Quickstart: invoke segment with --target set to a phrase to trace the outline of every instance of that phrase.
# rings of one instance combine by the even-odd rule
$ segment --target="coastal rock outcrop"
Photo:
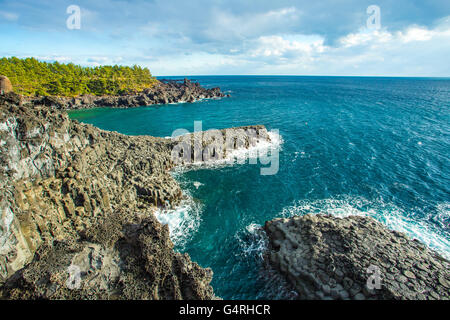
[[[0,94],[5,94],[10,92],[14,90],[13,89],[12,85],[10,81],[6,76],[0,75]]]
[[[140,92],[118,96],[103,96],[85,95],[71,98],[67,97],[56,97],[52,96],[36,97],[29,97],[23,98],[29,103],[37,106],[42,105],[48,106],[57,109],[65,110],[94,108],[99,107],[109,107],[124,108],[146,106],[156,104],[163,104],[185,102],[194,102],[200,99],[204,99],[221,98],[227,96],[218,88],[212,88],[208,89],[203,87],[197,82],[192,82],[186,79],[182,82],[172,80],[158,81],[155,85]]]
[[[174,252],[167,225],[159,224],[153,212],[159,208],[175,207],[184,197],[181,188],[169,172],[175,166],[171,152],[178,140],[143,136],[129,136],[103,130],[69,119],[66,113],[42,105],[38,106],[13,93],[0,96],[0,297],[11,299],[72,299],[215,299],[211,285],[212,271],[200,267],[186,255]]]
[[[267,255],[269,263],[283,274],[302,299],[354,299],[358,300],[369,299],[450,299],[450,263],[445,259],[416,240],[412,240],[402,233],[389,230],[371,217],[353,216],[338,218],[327,215],[305,215],[282,219],[267,221],[264,227],[269,239],[269,247]]]
[[[75,241],[68,239],[46,244],[40,247],[31,263],[8,279],[1,290],[4,298],[13,299],[162,299],[215,299],[212,287],[208,284],[212,278],[212,270],[199,267],[196,263],[192,262],[187,254],[174,253],[167,226],[162,225],[151,215],[143,219],[130,216],[125,210],[110,216],[97,224],[97,230],[87,234],[84,240]]]
[[[268,130],[262,125],[253,125],[251,126],[246,126],[223,129],[219,130],[215,129],[194,133],[190,133],[172,138],[173,146],[172,144],[171,159],[178,165],[182,165],[186,167],[190,165],[195,165],[199,163],[209,163],[211,162],[233,160],[232,155],[235,150],[249,149],[256,146],[262,142],[272,142]]]

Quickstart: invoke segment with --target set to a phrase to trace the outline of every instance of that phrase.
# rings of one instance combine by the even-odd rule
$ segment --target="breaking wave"
[[[239,253],[246,257],[252,257],[258,259],[263,259],[263,255],[267,248],[268,242],[267,236],[262,228],[262,226],[255,223],[253,223],[247,226],[246,226],[244,230],[241,230],[236,233],[235,236],[241,250]]]
[[[372,217],[382,223],[390,229],[405,233],[414,239],[418,239],[429,247],[440,253],[445,258],[450,259],[450,242],[448,232],[434,226],[437,220],[439,225],[443,225],[447,222],[447,231],[450,212],[450,207],[449,203],[441,203],[436,205],[436,210],[438,214],[423,215],[423,213],[407,212],[403,209],[391,203],[387,203],[380,199],[375,201],[370,201],[362,197],[358,197],[342,196],[344,197],[316,200],[303,200],[295,201],[293,205],[284,208],[278,217],[289,217],[307,214],[329,214],[341,218],[353,215],[368,216]]]
[[[201,222],[202,204],[195,200],[185,191],[185,198],[181,201],[180,205],[173,209],[158,209],[154,213],[159,222],[163,224],[168,225],[170,233],[170,237],[176,249],[182,251],[185,247],[186,243],[190,240],[197,231]]]
[[[242,257],[246,264],[259,267],[259,271],[255,276],[263,285],[257,294],[256,299],[292,300],[297,298],[298,294],[294,291],[289,290],[291,287],[283,276],[278,271],[268,264],[264,257],[265,253],[267,252],[268,242],[267,236],[261,225],[255,223],[251,223],[236,233],[235,236],[240,249],[238,254]]]

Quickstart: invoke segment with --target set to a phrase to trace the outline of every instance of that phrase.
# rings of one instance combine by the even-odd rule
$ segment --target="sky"
[[[108,65],[139,65],[148,67],[155,76],[184,75],[310,75],[351,76],[419,76],[450,77],[450,0],[369,0],[312,0],[304,1],[282,0],[152,0],[88,0],[19,0],[10,1],[0,0],[0,56],[35,57],[44,61],[71,62],[87,66]],[[73,11],[66,11],[70,5],[78,6],[80,10],[78,29]]]

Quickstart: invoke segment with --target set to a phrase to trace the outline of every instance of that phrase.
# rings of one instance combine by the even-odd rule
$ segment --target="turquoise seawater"
[[[189,253],[192,259],[204,267],[211,267],[214,273],[212,284],[217,295],[225,299],[284,298],[287,294],[280,291],[276,281],[268,281],[261,257],[264,241],[257,230],[265,221],[278,217],[310,213],[327,213],[336,215],[363,214],[372,216],[393,229],[405,232],[450,258],[450,79],[403,78],[233,76],[191,77],[207,87],[220,86],[223,91],[230,93],[232,97],[219,100],[206,100],[190,104],[161,105],[131,109],[100,109],[70,112],[71,117],[107,130],[112,130],[131,135],[170,136],[175,129],[184,128],[192,132],[195,121],[202,121],[203,130],[255,124],[263,124],[269,129],[278,129],[283,141],[280,147],[279,172],[274,175],[260,175],[260,168],[268,165],[246,163],[229,166],[204,167],[174,174],[190,198],[183,206],[165,216],[160,214],[161,221],[169,223],[177,251]]]

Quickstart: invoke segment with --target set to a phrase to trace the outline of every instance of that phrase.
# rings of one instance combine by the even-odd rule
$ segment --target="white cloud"
[[[406,42],[417,41],[427,41],[431,39],[435,33],[434,31],[425,29],[425,28],[416,27],[412,27],[410,28],[404,32],[399,31],[397,34],[398,38],[403,42],[408,43]]]
[[[44,56],[34,56],[36,59],[49,62],[53,62],[56,61],[62,63],[68,63],[72,61],[72,59],[70,56],[52,55],[48,55]],[[25,58],[28,56],[24,56],[21,58]]]
[[[306,39],[292,39],[284,38],[281,36],[262,36],[257,41],[257,47],[249,54],[253,57],[263,56],[268,57],[272,56],[275,57],[280,57],[288,55],[293,57],[307,55],[311,56],[318,53],[324,52],[326,49],[323,38],[311,40]],[[299,38],[305,38],[303,37],[296,37]]]
[[[397,32],[397,36],[402,42],[407,43],[413,41],[428,41],[434,38],[443,37],[450,37],[450,26],[446,24],[444,28],[441,25],[437,28],[430,30],[426,28],[422,27],[414,26],[409,27],[406,31],[401,31]]]
[[[443,19],[432,28],[428,28],[411,25],[400,31],[391,32],[387,29],[371,31],[363,29],[340,38],[334,46],[324,45],[324,38],[319,36],[291,35],[277,35],[261,37],[254,41],[248,50],[239,55],[240,60],[253,61],[261,61],[261,67],[254,73],[275,74],[362,75],[421,76],[450,76],[450,64],[446,63],[450,54],[450,26],[449,19]]]
[[[211,20],[207,27],[203,32],[207,39],[218,41],[243,40],[249,39],[266,34],[276,33],[296,23],[299,19],[301,14],[299,10],[294,7],[287,7],[260,13],[242,14],[238,15],[227,11],[219,10],[213,10],[211,13]]]
[[[338,43],[345,48],[349,47],[370,45],[370,46],[394,43],[399,43],[397,42],[405,43],[421,41],[429,41],[441,37],[450,37],[450,25],[447,18],[442,23],[431,29],[415,25],[409,26],[404,30],[402,30],[392,33],[386,30],[379,30],[371,31],[363,28],[356,33],[351,33],[339,39]]]
[[[150,68],[155,75],[206,74],[296,74],[329,75],[406,76],[450,76],[450,65],[445,63],[450,55],[450,23],[444,21],[431,28],[409,26],[400,31],[391,32],[387,29],[369,31],[362,29],[357,32],[348,34],[340,38],[335,45],[326,45],[324,37],[319,35],[283,34],[264,35],[239,41],[239,46],[230,47],[222,52],[211,52],[203,51],[203,47],[198,47],[188,55],[174,51],[165,55],[152,55],[152,60],[134,60]],[[289,10],[285,13],[281,12],[278,14],[290,14]],[[130,60],[124,57],[124,62]]]
[[[386,43],[392,40],[392,34],[386,31],[370,31],[362,30],[357,33],[351,33],[339,39],[338,43],[342,46],[346,48],[350,47],[378,43],[376,44],[382,43]]]
[[[13,27],[22,24],[29,26],[34,19],[48,26],[37,30],[33,25],[31,29],[17,31],[17,35],[27,44],[25,48],[18,46],[15,34],[10,32],[2,38],[4,54],[42,56],[44,60],[71,61],[85,65],[124,64],[140,64],[148,67],[156,75],[203,74],[300,74],[323,75],[387,75],[450,76],[450,66],[447,59],[450,54],[450,16],[437,20],[434,14],[423,21],[416,21],[414,14],[406,20],[394,20],[382,11],[383,28],[376,31],[358,28],[365,26],[366,15],[365,10],[354,9],[356,1],[346,6],[313,3],[296,8],[292,2],[261,1],[258,6],[250,6],[243,1],[231,0],[226,5],[221,2],[181,2],[169,6],[163,1],[137,1],[140,5],[132,5],[124,1],[100,0],[94,4],[82,6],[82,31],[68,33],[64,23],[60,23],[62,30],[57,33],[47,33],[51,26],[60,25],[53,21],[57,15],[48,15],[48,20],[42,21],[43,12],[52,9],[50,3],[35,12],[19,11],[16,6],[2,7],[0,18],[18,19],[20,23],[9,23]],[[20,12],[20,18],[10,12]]]

